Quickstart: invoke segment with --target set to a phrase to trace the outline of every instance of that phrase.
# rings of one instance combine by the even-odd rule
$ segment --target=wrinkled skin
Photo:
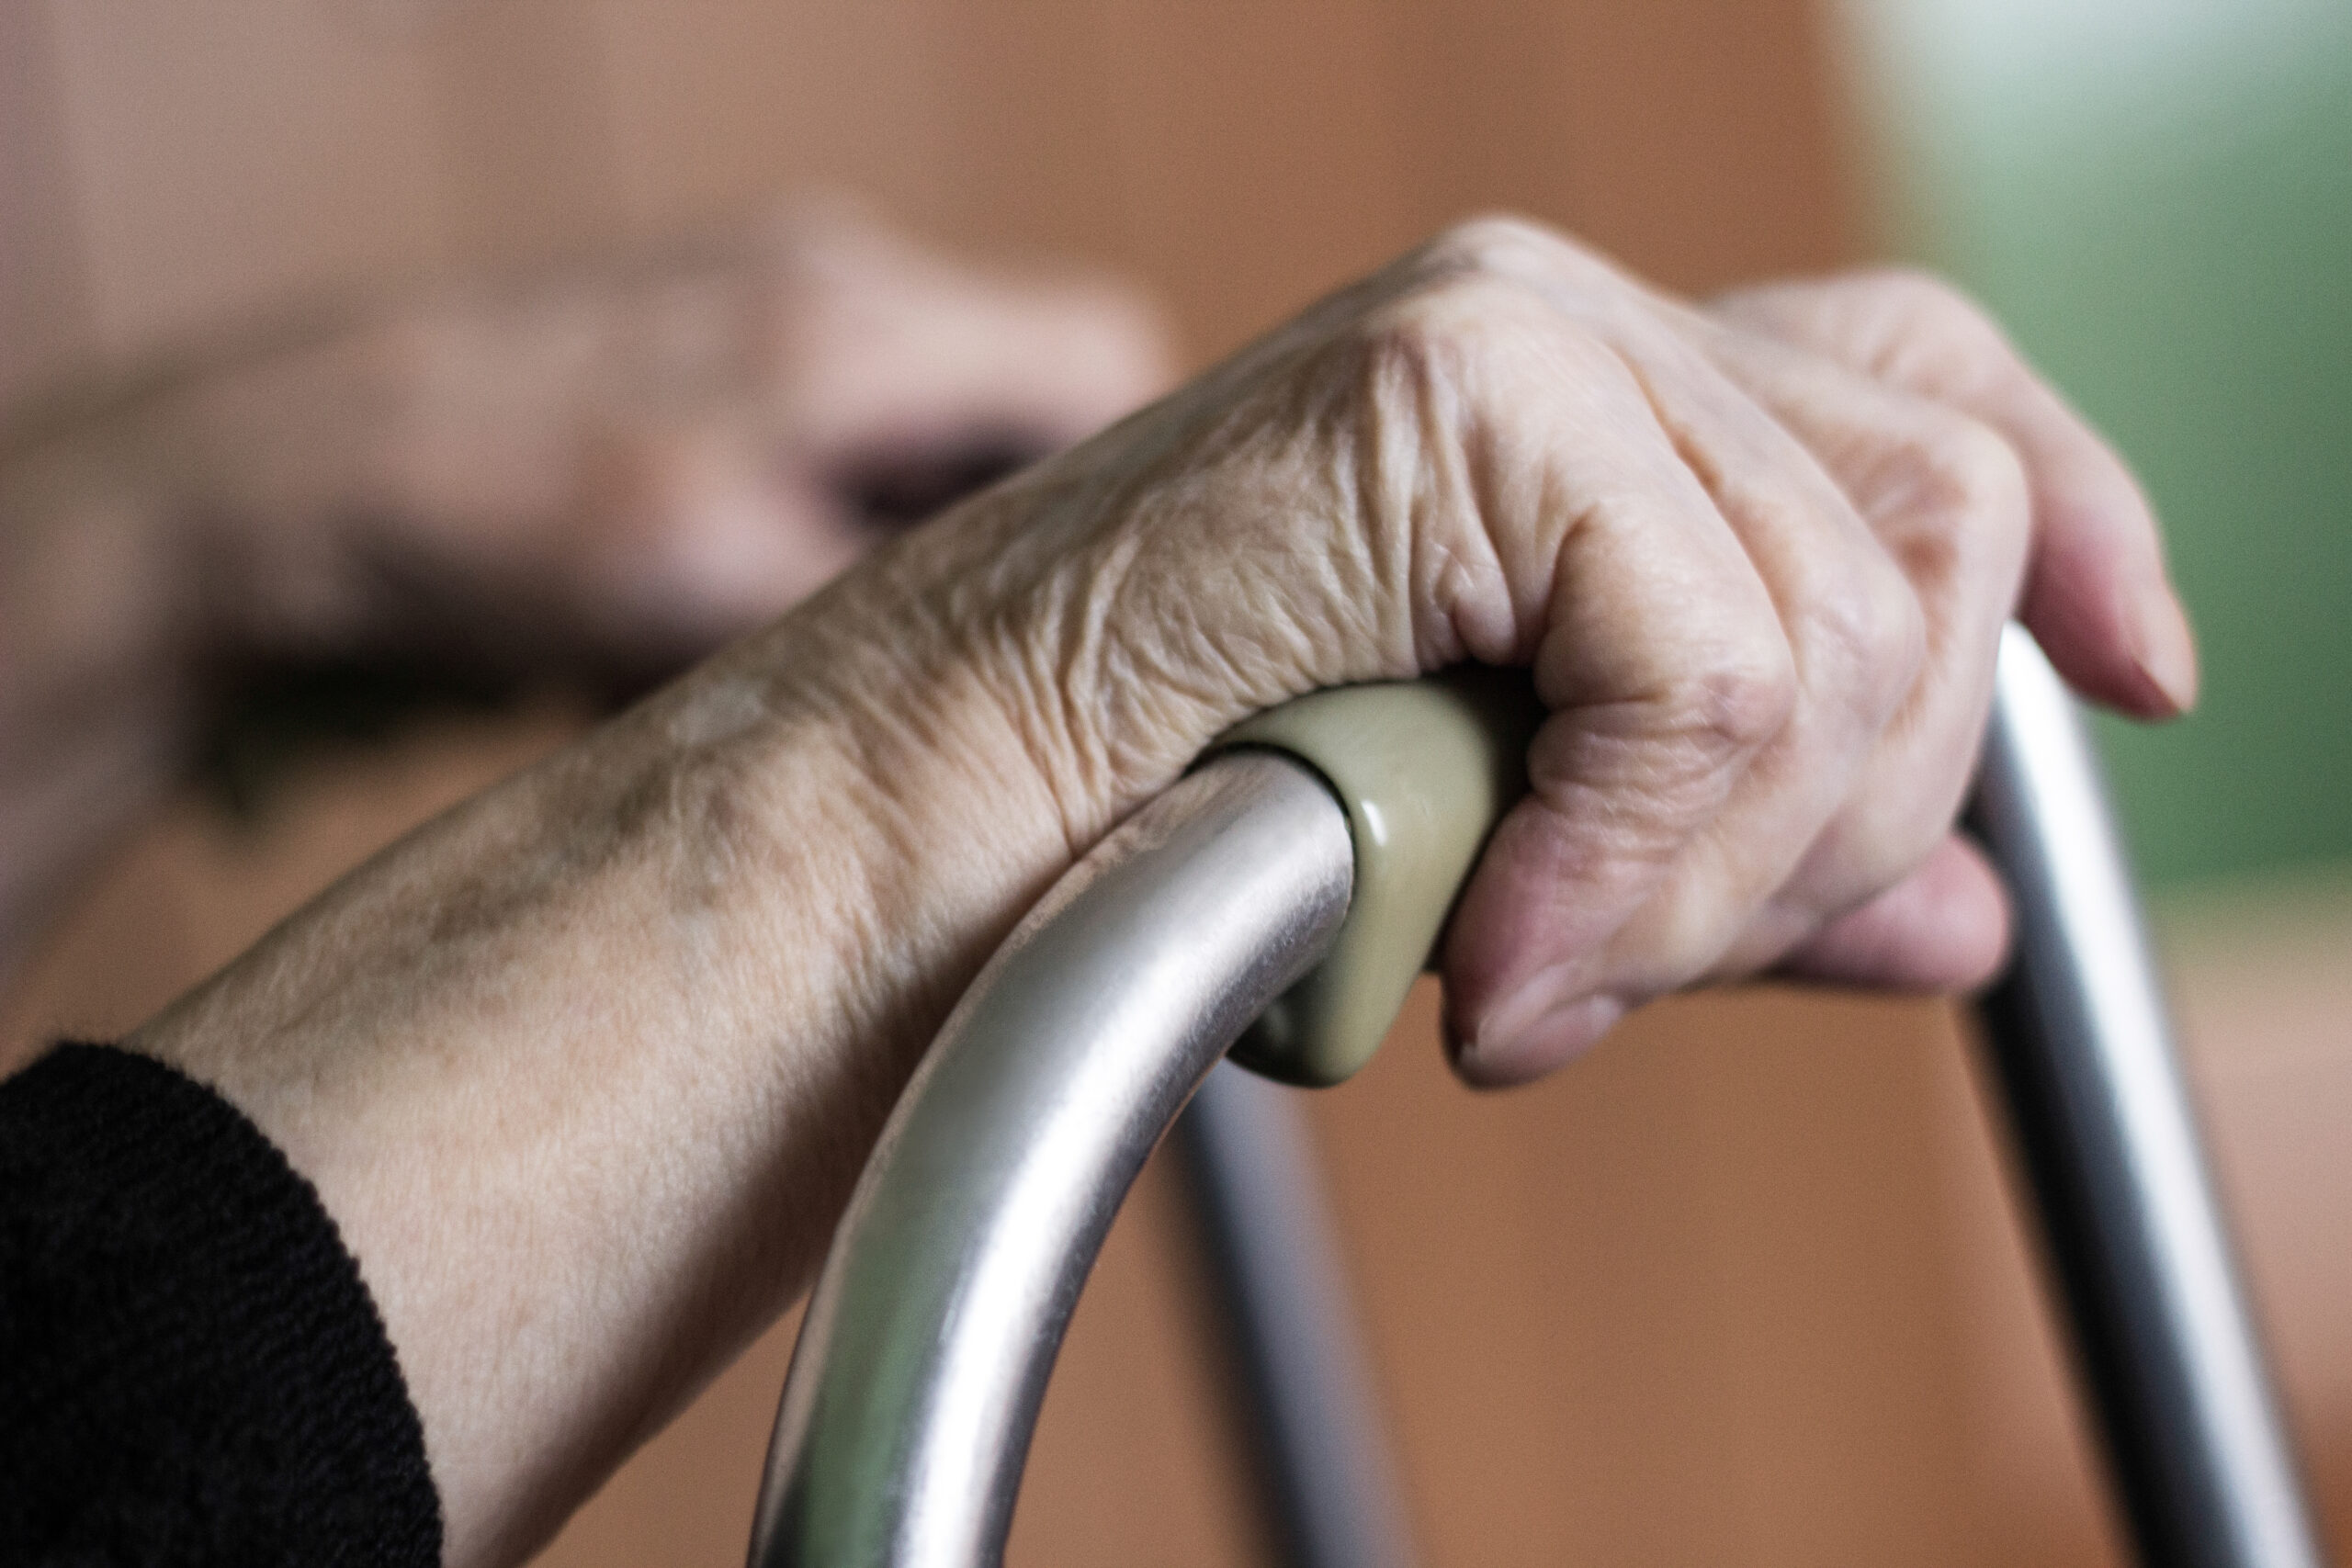
[[[2077,687],[2120,709],[2156,717],[2192,699],[2195,661],[2147,511],[2121,467],[1967,305],[1927,280],[1876,275],[1770,288],[1698,307],[1658,295],[1557,234],[1496,220],[1445,234],[1144,412],[954,509],[564,753],[440,818],[349,877],[132,1041],[221,1088],[319,1187],[379,1299],[424,1419],[456,1563],[514,1562],[807,1281],[857,1166],[914,1059],[992,945],[1060,871],[1239,716],[1317,687],[1476,661],[1529,665],[1550,714],[1530,753],[1534,791],[1496,833],[1445,942],[1447,1022],[1462,1073],[1482,1085],[1532,1077],[1588,1048],[1623,1010],[1673,988],[1772,970],[1912,989],[1974,984],[1997,962],[2005,923],[1998,888],[1950,828],[1982,731],[1998,628],[2018,606]]]
[[[1978,856],[1949,833],[1983,728],[1998,628],[2018,605],[2079,686],[2131,713],[2165,715],[2192,698],[2195,663],[2145,506],[2120,464],[2025,368],[1975,310],[1933,281],[1897,274],[1762,289],[1698,310],[1657,295],[1559,237],[1506,221],[1456,231],[1317,310],[1167,402],[995,497],[920,551],[967,549],[993,580],[978,627],[967,626],[1081,842],[1170,779],[1211,733],[1251,710],[1322,685],[1426,671],[1462,660],[1531,666],[1551,716],[1530,753],[1534,795],[1501,827],[1453,924],[1443,965],[1458,1065],[1475,1082],[1510,1081],[1556,1066],[1639,1002],[1685,986],[1770,969],[1906,989],[1968,987],[1990,974],[2004,942],[1999,891]]]

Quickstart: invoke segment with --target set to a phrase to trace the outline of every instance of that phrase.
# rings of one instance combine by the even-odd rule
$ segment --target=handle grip
[[[2090,746],[2071,696],[2029,634],[2013,625],[2004,634],[1984,767],[1971,817],[2010,886],[2017,910],[2017,958],[1985,1003],[1989,1044],[2126,1514],[2148,1564],[2306,1568],[2320,1559],[2175,1057],[2161,989]],[[1336,1082],[1362,1067],[1377,1048],[1496,820],[1525,792],[1523,752],[1542,713],[1523,672],[1461,671],[1435,679],[1317,693],[1249,721],[1224,743],[1283,749],[1317,770],[1344,806],[1355,843],[1357,892],[1330,954],[1275,1004],[1232,1054],[1265,1075],[1311,1086]]]
[[[1497,821],[1527,790],[1524,754],[1544,713],[1526,671],[1463,667],[1423,680],[1370,683],[1315,693],[1254,716],[1218,739],[1209,757],[1244,749],[1280,750],[1308,765],[1329,787],[1347,815],[1354,853],[1353,892],[1345,919],[1323,962],[1271,1006],[1233,1048],[1233,1059],[1268,1077],[1307,1087],[1336,1085],[1367,1064],[1392,1025],[1416,975],[1425,966],[1456,898]]]

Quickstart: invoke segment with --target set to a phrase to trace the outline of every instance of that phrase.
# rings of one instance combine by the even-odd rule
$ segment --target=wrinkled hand
[[[1449,1028],[1461,1071],[1476,1082],[1514,1081],[1556,1066],[1639,1003],[1679,987],[1775,970],[1893,987],[1960,987],[1986,978],[2004,946],[2005,908],[1990,869],[1951,830],[1986,718],[1998,628],[2018,608],[2064,672],[2088,695],[2144,717],[2173,714],[2194,697],[2194,655],[2148,510],[2122,466],[1962,299],[1923,277],[1877,274],[1768,288],[1695,307],[1646,288],[1566,239],[1519,222],[1465,225],[1322,305],[1184,390],[913,539],[889,576],[957,583],[952,612],[1081,845],[1175,774],[1206,739],[1245,714],[1325,684],[1412,675],[1465,660],[1531,667],[1549,716],[1531,748],[1532,795],[1499,827],[1457,911],[1443,953]]]

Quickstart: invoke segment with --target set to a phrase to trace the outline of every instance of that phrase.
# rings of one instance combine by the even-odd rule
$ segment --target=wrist
[[[830,865],[824,897],[849,907],[865,927],[838,953],[861,1011],[843,1022],[843,1036],[898,1088],[968,981],[1007,931],[1093,837],[1075,827],[1080,793],[1035,743],[1036,731],[995,660],[940,612],[952,594],[925,591],[903,560],[873,559],[777,626],[726,652],[677,687],[685,734],[728,727],[727,714],[761,713],[739,749],[688,747],[718,772],[771,847],[789,839]],[[811,814],[828,818],[822,844],[810,843]],[[808,886],[770,890],[807,906]]]
[[[971,666],[927,625],[864,622],[865,600],[816,604],[652,697],[581,744],[428,826],[340,885],[140,1034],[135,1043],[215,1085],[248,1113],[317,1187],[376,1292],[417,1401],[450,1519],[453,1561],[481,1542],[526,1539],[623,1452],[650,1412],[668,1408],[803,1285],[899,1088],[973,972],[1068,858],[1057,812]],[[555,1454],[545,1475],[515,1491],[514,1454]],[[515,1269],[516,1257],[561,1260],[552,1274]]]

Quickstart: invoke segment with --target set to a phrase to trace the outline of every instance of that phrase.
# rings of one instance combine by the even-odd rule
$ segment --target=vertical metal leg
[[[2320,1559],[2239,1287],[2173,1051],[2163,1002],[2124,862],[2109,821],[2094,754],[2069,695],[2026,633],[2008,630],[1974,822],[2005,873],[2017,904],[2016,961],[1985,1008],[1993,1051],[2132,1532],[2151,1568],[2317,1568]]]
[[[1263,1489],[1284,1537],[1285,1561],[1298,1568],[1410,1568],[1416,1559],[1399,1482],[1372,1393],[1362,1342],[1324,1202],[1321,1177],[1292,1090],[1224,1063],[1210,1075],[1177,1124],[1176,1134],[1209,1258],[1213,1280],[1268,1470]]]

